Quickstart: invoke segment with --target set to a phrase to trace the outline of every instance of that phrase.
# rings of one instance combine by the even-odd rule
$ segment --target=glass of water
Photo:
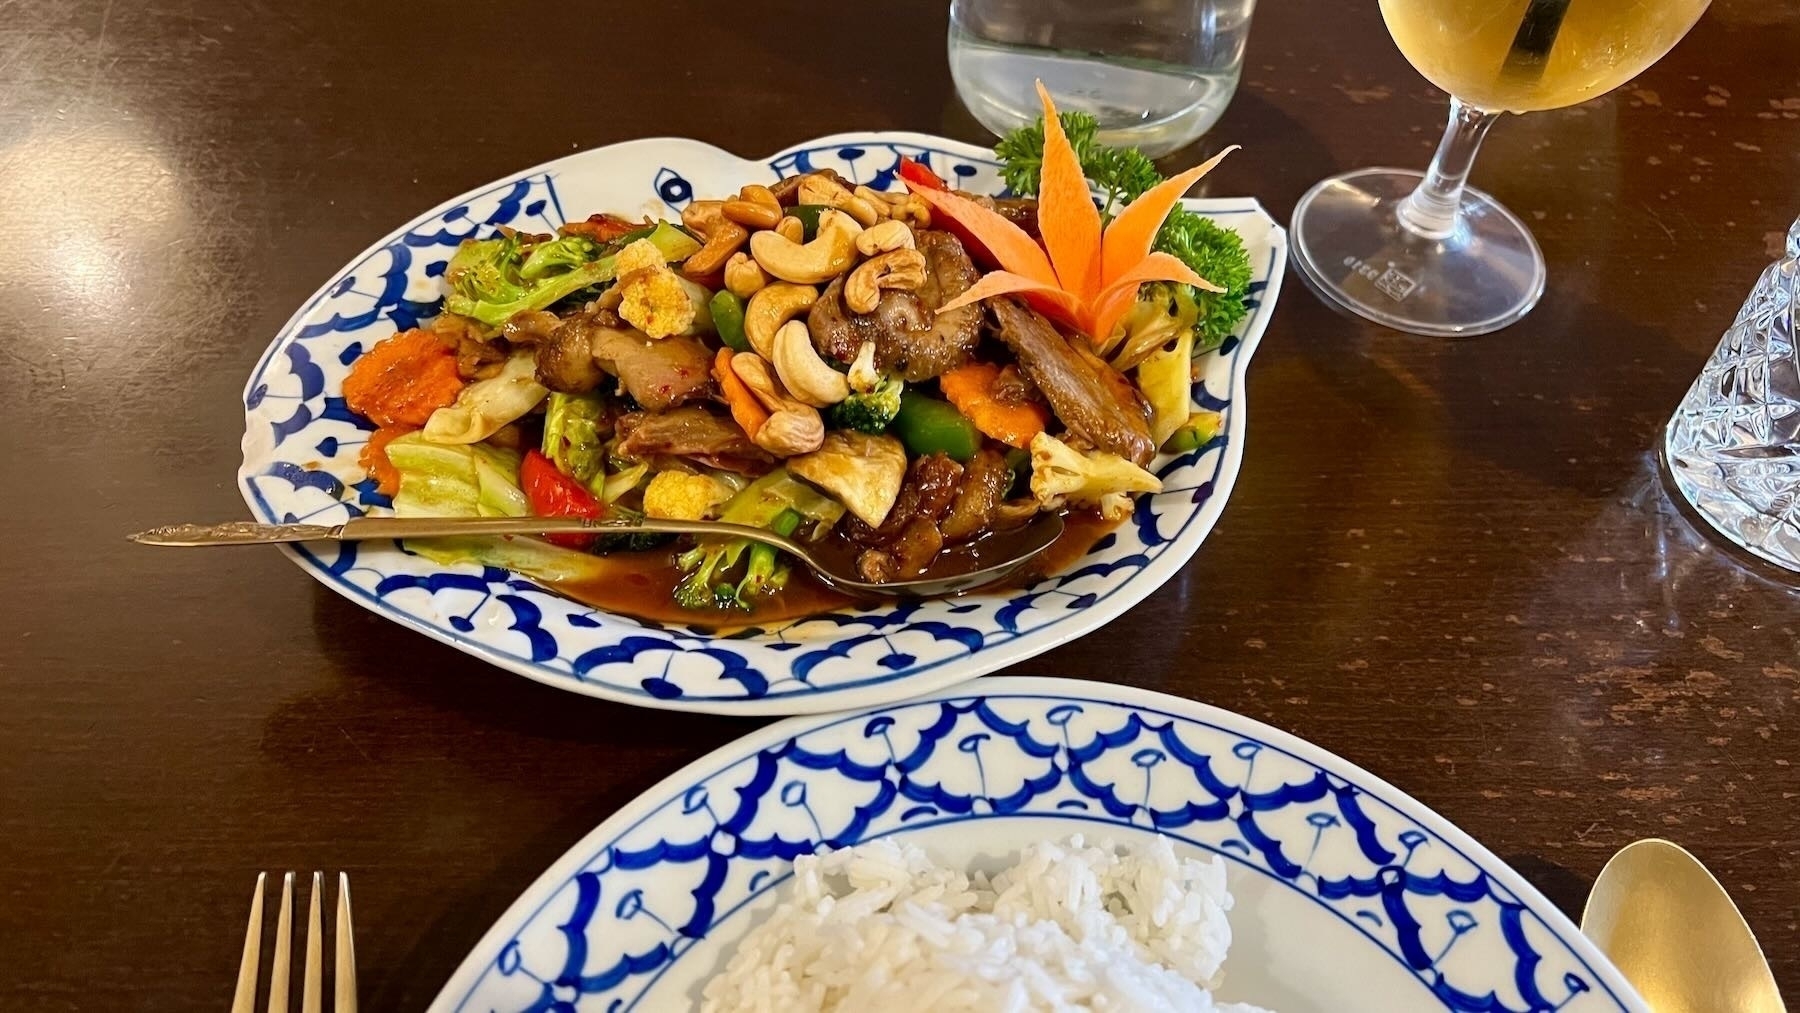
[[[1085,111],[1099,120],[1098,140],[1109,145],[1137,147],[1150,156],[1164,155],[1193,141],[1218,122],[1239,83],[1245,43],[1255,0],[951,0],[948,60],[960,97],[978,121],[998,135],[1035,121],[1041,112],[1033,84],[1041,78],[1060,108]]]
[[[1788,234],[1786,256],[1766,270],[1667,426],[1661,456],[1667,478],[1705,521],[1736,545],[1768,562],[1800,574],[1800,355],[1796,347],[1800,292],[1800,224],[1798,220]]]

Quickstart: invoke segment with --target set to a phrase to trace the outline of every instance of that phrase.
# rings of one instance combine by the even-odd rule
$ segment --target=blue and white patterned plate
[[[1495,856],[1425,806],[1353,764],[1266,725],[1191,701],[1107,684],[1059,679],[997,677],[930,697],[843,714],[791,719],[758,731],[705,757],[646,792],[572,848],[505,913],[454,974],[432,1007],[434,1013],[685,1009],[755,921],[778,903],[796,855],[904,834],[944,861],[992,868],[1031,841],[1077,834],[1121,842],[1161,832],[1183,850],[1224,855],[1235,904],[1223,999],[1252,1002],[1284,1013],[1437,1010],[1502,1013],[1648,1011],[1626,982],[1565,916]]]
[[[603,613],[569,601],[500,569],[435,564],[388,543],[306,545],[285,551],[325,585],[374,611],[509,670],[559,688],[649,706],[738,714],[790,714],[833,710],[909,697],[996,670],[1088,633],[1144,598],[1189,560],[1217,519],[1238,471],[1245,435],[1244,372],[1272,311],[1286,261],[1286,236],[1253,199],[1190,200],[1190,205],[1242,233],[1255,267],[1254,310],[1237,335],[1207,359],[1195,402],[1226,415],[1222,435],[1198,451],[1156,462],[1165,492],[1140,499],[1134,517],[1064,572],[1025,589],[960,599],[857,607],[783,626],[719,635]],[[428,212],[360,255],[289,320],[256,367],[245,389],[246,425],[239,485],[257,520],[335,522],[389,506],[356,464],[369,427],[345,408],[340,386],[353,360],[374,343],[437,313],[445,261],[464,237],[489,235],[500,224],[541,231],[597,211],[670,217],[695,196],[733,193],[743,184],[826,167],[881,190],[892,188],[899,155],[915,157],[964,188],[999,193],[1002,185],[983,149],[922,134],[841,134],[794,147],[765,161],[747,161],[695,140],[649,139],[574,154],[472,192]]]

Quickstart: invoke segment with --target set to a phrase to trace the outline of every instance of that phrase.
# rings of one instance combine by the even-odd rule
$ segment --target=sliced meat
[[[562,322],[556,315],[547,311],[540,310],[516,314],[503,325],[500,332],[502,337],[516,345],[536,345],[547,339]]]
[[[942,549],[945,540],[938,527],[922,517],[914,517],[901,531],[897,537],[882,548],[867,549],[857,559],[858,574],[867,582],[885,583],[912,578],[923,572]]]
[[[984,533],[992,527],[996,511],[1011,483],[1012,474],[1002,455],[991,450],[982,450],[977,453],[965,467],[965,476],[949,509],[938,526],[946,542],[955,543],[968,540]]]
[[[457,349],[457,370],[463,379],[472,381],[498,376],[509,356],[504,344],[496,342],[488,342],[465,338],[459,342]]]
[[[937,522],[951,509],[963,484],[964,468],[941,452],[915,460],[892,510],[880,528],[872,529],[852,517],[840,524],[848,539],[867,548],[858,557],[857,566],[864,579],[881,582],[905,579],[922,573],[946,542]]]
[[[536,376],[540,384],[553,391],[572,394],[586,393],[597,388],[606,377],[593,355],[591,333],[593,324],[585,313],[559,323],[536,347]]]
[[[589,308],[566,318],[536,347],[538,381],[551,390],[567,393],[583,393],[597,388],[607,373],[617,377],[627,392],[647,411],[661,411],[711,394],[711,355],[697,337],[677,336],[654,340],[623,323],[610,309]]]
[[[995,380],[992,390],[992,397],[1000,403],[1014,405],[1044,401],[1043,397],[1036,387],[1020,370],[1016,364],[1009,363],[1004,365]]]
[[[1034,239],[1040,238],[1038,222],[1038,202],[1036,198],[998,198],[993,200],[995,211],[1019,227]]]
[[[616,424],[620,439],[617,449],[620,456],[635,460],[646,460],[661,456],[685,457],[720,469],[746,474],[760,474],[769,470],[775,460],[752,443],[743,430],[729,417],[718,415],[700,406],[686,406],[662,413],[633,412],[622,415]]]
[[[1075,348],[1046,318],[1014,299],[996,299],[987,301],[998,325],[998,336],[1015,354],[1024,373],[1046,397],[1053,411],[1068,429],[1098,448],[1142,465],[1148,463],[1155,453],[1139,398],[1122,375],[1092,354]]]
[[[594,327],[590,332],[592,355],[602,369],[618,377],[628,393],[644,408],[653,412],[662,411],[685,402],[708,396],[712,392],[711,355],[698,337],[677,335],[652,340],[636,329],[622,326]]]
[[[842,300],[842,279],[834,280],[810,311],[807,326],[820,353],[843,362],[851,362],[865,342],[875,342],[877,367],[913,383],[929,379],[968,360],[980,338],[980,309],[973,305],[938,314],[935,309],[967,290],[981,276],[959,240],[948,232],[922,229],[915,234],[915,245],[925,257],[927,268],[924,284],[915,292],[886,291],[872,313],[852,314]]]

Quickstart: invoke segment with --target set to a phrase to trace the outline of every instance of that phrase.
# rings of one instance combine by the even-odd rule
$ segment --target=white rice
[[[1186,1013],[1264,1013],[1249,1005],[1215,1003],[1208,990],[1217,986],[1231,936],[1226,913],[1232,908],[1222,859],[1178,859],[1167,839],[1158,836],[1136,851],[1123,851],[1106,842],[1092,848],[1078,837],[1028,846],[1015,865],[990,878],[937,865],[916,845],[888,839],[796,861],[792,896],[751,931],[704,990],[702,1011],[897,1013],[917,1011],[1182,1011]]]

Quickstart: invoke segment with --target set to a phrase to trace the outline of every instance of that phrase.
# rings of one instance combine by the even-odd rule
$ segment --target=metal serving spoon
[[[1720,883],[1693,855],[1669,841],[1651,838],[1637,841],[1616,852],[1597,877],[1581,918],[1581,931],[1598,945],[1657,1013],[1784,1013],[1784,1007],[1769,966],[1751,930]]]
[[[886,583],[869,582],[835,568],[803,543],[765,529],[720,522],[651,519],[626,523],[577,518],[510,517],[494,518],[356,518],[339,525],[267,524],[241,521],[210,525],[192,524],[167,525],[127,536],[132,541],[148,545],[189,547],[331,541],[402,540],[454,537],[579,533],[616,534],[637,532],[745,538],[771,545],[797,558],[830,587],[854,595],[921,598],[952,595],[985,586],[1011,576],[1053,544],[1065,528],[1060,515],[1045,513],[1007,535],[1009,556],[973,570]]]

